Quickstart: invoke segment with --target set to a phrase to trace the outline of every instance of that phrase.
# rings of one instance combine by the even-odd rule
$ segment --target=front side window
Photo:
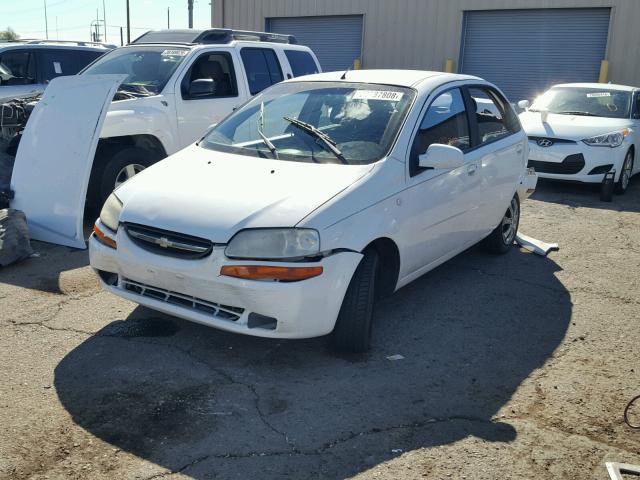
[[[0,55],[0,85],[5,85],[10,86],[36,84],[35,59],[33,53],[26,51],[9,51]]]
[[[216,52],[201,55],[194,63],[185,77],[182,83],[182,94],[183,98],[190,98],[189,91],[189,87],[194,80],[205,79],[210,79],[214,81],[214,93],[207,96],[197,96],[198,99],[205,98],[238,97],[237,83],[232,59],[230,54],[225,52]]]
[[[274,51],[270,49],[260,48],[242,48],[241,55],[248,81],[251,95],[255,95],[271,85],[281,82],[284,78],[276,55]]]
[[[156,95],[160,93],[175,71],[189,53],[189,49],[180,47],[131,47],[119,48],[106,54],[80,73],[85,75],[100,74],[123,74],[128,75],[119,87],[119,91],[135,96],[143,96]]]
[[[629,118],[632,100],[632,92],[608,89],[603,84],[603,88],[556,87],[549,90],[535,100],[529,111],[548,111],[549,113],[571,115],[591,116],[615,118]]]
[[[412,176],[420,171],[418,165],[418,156],[426,152],[431,144],[441,144],[454,146],[466,152],[470,147],[469,122],[464,100],[460,89],[454,88],[443,93],[436,97],[430,105],[423,118],[413,143],[412,147],[410,164]]]
[[[415,95],[414,90],[407,88],[370,84],[339,82],[294,82],[275,85],[224,120],[208,133],[200,144],[203,148],[249,156],[301,162],[359,164],[368,164],[381,159],[389,153]]]
[[[47,49],[41,51],[41,68],[44,80],[49,81],[59,76],[75,75],[86,66],[105,52],[94,51],[66,50]]]
[[[519,131],[521,127],[516,115],[508,103],[492,89],[479,87],[469,88],[470,99],[475,108],[475,118],[477,123],[479,138],[478,140],[480,145],[499,140]]]
[[[309,52],[296,50],[285,50],[285,54],[291,67],[294,77],[295,77],[318,73],[318,68],[313,58]]]

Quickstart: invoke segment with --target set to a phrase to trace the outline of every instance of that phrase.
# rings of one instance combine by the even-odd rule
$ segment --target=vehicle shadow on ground
[[[74,293],[89,286],[86,282],[80,282],[86,280],[86,275],[77,281],[71,280],[68,285],[64,285],[62,278],[65,273],[85,267],[89,264],[88,251],[33,241],[32,246],[36,256],[5,267],[0,267],[0,283],[8,284],[35,290],[57,294]]]
[[[536,191],[531,196],[532,199],[551,203],[563,204],[572,207],[582,207],[602,209],[623,212],[640,212],[640,175],[636,175],[631,180],[626,193],[622,195],[614,194],[611,202],[605,202],[600,199],[600,193],[601,189],[600,184],[584,184],[556,181],[545,179],[539,179],[536,187]]]
[[[112,445],[168,469],[197,479],[218,478],[346,478],[410,450],[447,444],[473,435],[491,442],[511,442],[517,437],[516,429],[495,417],[520,384],[551,356],[564,337],[572,312],[571,296],[554,274],[560,269],[551,258],[542,258],[515,250],[500,258],[472,249],[425,276],[380,303],[375,314],[376,330],[372,352],[363,356],[336,355],[327,350],[324,340],[276,341],[229,334],[138,308],[126,320],[113,322],[69,353],[55,369],[55,385],[59,399],[78,425]],[[405,358],[393,361],[386,358],[396,353]]]

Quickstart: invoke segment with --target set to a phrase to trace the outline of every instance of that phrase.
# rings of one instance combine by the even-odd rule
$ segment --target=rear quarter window
[[[318,73],[318,68],[311,54],[305,51],[293,50],[285,50],[285,54],[288,60],[292,70],[292,72],[295,77]]]

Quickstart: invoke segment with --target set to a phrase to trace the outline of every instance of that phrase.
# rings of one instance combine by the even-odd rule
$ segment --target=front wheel
[[[373,313],[375,296],[375,287],[379,261],[378,253],[374,250],[365,250],[364,255],[354,273],[347,290],[333,331],[330,338],[332,346],[335,350],[354,353],[359,353],[368,351],[370,347]]]
[[[516,237],[519,225],[520,213],[520,205],[517,193],[512,199],[500,223],[484,241],[485,247],[493,253],[499,254],[503,254],[509,251]]]
[[[629,150],[626,155],[622,167],[618,182],[617,182],[615,187],[616,193],[620,194],[624,194],[627,189],[632,175],[634,159],[633,158],[633,154],[631,150]]]
[[[102,204],[114,189],[132,177],[153,164],[158,160],[151,151],[138,147],[128,147],[115,154],[107,163],[103,171],[100,186],[100,204]]]

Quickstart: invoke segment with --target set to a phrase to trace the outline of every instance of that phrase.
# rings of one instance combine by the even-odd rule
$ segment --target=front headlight
[[[613,148],[622,145],[625,137],[629,134],[629,130],[625,128],[621,131],[613,132],[584,139],[582,141],[586,144],[590,146],[598,146],[609,147]]]
[[[122,210],[123,204],[113,192],[107,199],[100,213],[100,221],[108,228],[115,232],[118,228],[120,215]]]
[[[276,260],[294,259],[318,255],[320,251],[320,242],[319,233],[314,229],[292,228],[268,228],[264,229],[252,229],[242,230],[233,237],[225,250],[226,256],[230,258],[245,259]]]

